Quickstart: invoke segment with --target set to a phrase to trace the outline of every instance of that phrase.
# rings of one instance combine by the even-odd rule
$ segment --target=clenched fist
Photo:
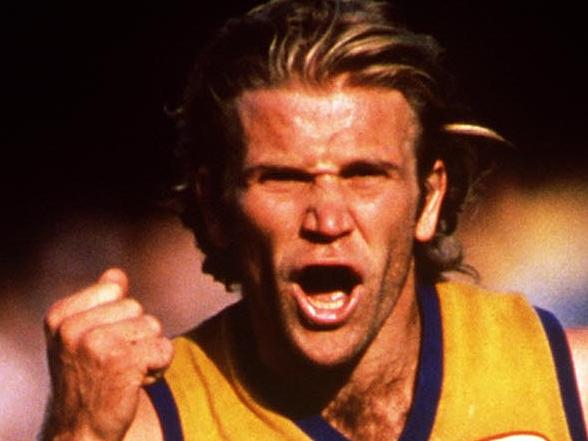
[[[171,342],[163,336],[160,322],[154,317],[144,313],[142,306],[128,295],[128,280],[123,271],[112,269],[105,272],[96,284],[57,302],[49,309],[45,321],[49,362],[52,380],[52,398],[48,411],[48,420],[44,435],[44,440],[122,440],[131,424],[137,411],[141,387],[154,381],[158,373],[170,364],[173,354]]]

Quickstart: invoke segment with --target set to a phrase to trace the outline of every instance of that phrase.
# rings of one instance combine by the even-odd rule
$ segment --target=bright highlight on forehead
[[[238,106],[242,120],[246,126],[255,121],[268,127],[276,127],[284,124],[300,134],[304,134],[310,138],[323,139],[347,133],[346,130],[361,131],[369,127],[370,131],[374,129],[393,126],[398,130],[393,138],[403,138],[412,144],[417,134],[419,126],[415,114],[410,105],[401,92],[392,89],[352,87],[312,88],[296,85],[287,87],[247,91],[238,99]],[[374,136],[374,132],[365,134],[369,138]]]
[[[278,107],[285,110],[289,107],[293,107],[307,114],[319,114],[336,118],[342,120],[342,124],[348,123],[358,109],[357,105],[361,98],[368,96],[379,96],[379,109],[383,117],[385,111],[390,109],[387,104],[404,102],[406,109],[412,111],[401,92],[392,89],[376,88],[363,88],[357,87],[351,88],[339,87],[332,89],[307,88],[300,86],[272,89],[261,89],[244,92],[238,101],[243,110],[252,111],[256,104],[262,101],[266,104],[273,102]],[[373,108],[377,102],[373,101],[369,104]]]
[[[308,129],[308,123],[316,120],[311,117],[321,115],[330,119],[334,128],[342,128],[350,126],[353,118],[355,117],[356,109],[353,105],[354,99],[348,94],[340,92],[318,96],[311,99],[308,95],[294,92],[292,98],[295,105],[306,114],[310,114],[311,118],[299,116],[295,116],[292,121],[297,126],[301,129]],[[315,98],[319,98],[318,102]]]

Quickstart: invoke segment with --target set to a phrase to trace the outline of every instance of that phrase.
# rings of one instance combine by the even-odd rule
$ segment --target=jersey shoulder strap
[[[162,381],[148,389],[152,400],[159,416],[163,431],[166,436],[165,441],[182,441],[225,440],[229,441],[277,439],[291,441],[308,441],[308,437],[293,422],[258,403],[240,383],[230,345],[228,325],[231,313],[230,308],[191,332],[174,340],[175,355],[171,366],[166,372]]]
[[[441,312],[443,355],[443,383],[432,438],[439,440],[467,440],[490,439],[499,435],[518,434],[538,435],[550,440],[583,440],[583,423],[569,400],[579,403],[569,353],[561,327],[553,316],[538,312],[520,295],[491,293],[474,286],[451,283],[444,283],[437,286]],[[554,350],[553,342],[554,336],[559,346]]]

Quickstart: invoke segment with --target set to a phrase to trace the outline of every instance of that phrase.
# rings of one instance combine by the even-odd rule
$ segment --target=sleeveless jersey
[[[561,326],[552,314],[529,306],[520,295],[489,293],[475,286],[453,283],[442,283],[434,287],[419,287],[418,296],[422,327],[421,348],[413,402],[400,441],[487,441],[510,435],[526,435],[533,439],[557,441],[585,441],[585,428],[569,349]],[[175,339],[176,355],[164,378],[147,389],[159,417],[166,441],[228,440],[346,441],[345,437],[328,424],[320,415],[310,415],[299,420],[291,420],[255,398],[255,394],[245,387],[239,373],[234,352],[235,338],[230,335],[231,307],[194,331]]]

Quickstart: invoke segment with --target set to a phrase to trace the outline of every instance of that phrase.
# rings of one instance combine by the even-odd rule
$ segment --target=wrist
[[[123,438],[117,439],[111,439],[100,436],[92,430],[88,428],[69,429],[65,430],[57,428],[52,428],[50,427],[45,429],[39,437],[39,441],[119,441]]]

